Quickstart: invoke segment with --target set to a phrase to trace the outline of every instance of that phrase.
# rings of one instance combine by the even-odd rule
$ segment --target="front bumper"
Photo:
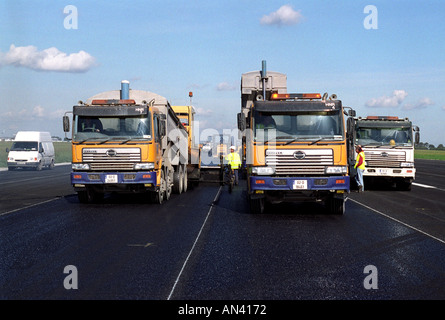
[[[363,175],[366,176],[378,177],[399,178],[412,178],[414,179],[416,171],[416,169],[414,168],[386,168],[370,167],[366,167],[364,172]]]
[[[274,191],[320,191],[343,190],[349,193],[350,187],[350,176],[332,176],[326,177],[322,176],[318,177],[286,177],[254,176],[250,176],[249,179],[250,189],[253,191],[257,190]]]
[[[122,185],[142,185],[146,187],[152,188],[156,187],[157,176],[156,172],[152,171],[148,172],[78,172],[74,171],[76,172],[71,172],[71,181],[72,185],[76,188],[83,188],[87,185],[98,186],[102,185],[104,188]]]
[[[8,161],[7,164],[8,167],[13,168],[33,168],[38,167],[39,163],[39,161]]]

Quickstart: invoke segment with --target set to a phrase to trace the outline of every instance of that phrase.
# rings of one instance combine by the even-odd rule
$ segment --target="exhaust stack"
[[[123,80],[122,82],[121,80],[121,85],[120,98],[121,100],[125,100],[129,99],[129,81],[125,80]]]

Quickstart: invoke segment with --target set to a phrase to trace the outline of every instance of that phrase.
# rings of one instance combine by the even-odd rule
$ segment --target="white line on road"
[[[2,185],[14,183],[24,182],[34,180],[45,179],[69,175],[72,173],[62,173],[64,174],[52,175],[46,176],[42,176],[31,178],[19,180],[16,180],[5,182],[0,183],[0,185]]]
[[[403,222],[388,215],[381,212],[362,203],[350,198],[347,199],[350,200],[370,210],[375,212],[392,220],[405,226],[423,234],[440,242],[444,244],[445,244],[445,241],[434,236],[425,232],[410,225]]]
[[[208,218],[219,196],[222,189],[222,185],[218,191],[207,214],[205,219],[197,236],[189,253],[177,277],[170,293],[167,299],[168,300],[170,300],[173,294],[177,284],[188,261],[192,253],[199,238]]]
[[[411,184],[419,187],[434,189],[438,190],[445,191],[445,189],[442,189],[437,187],[421,184],[412,182],[414,183]]]
[[[11,213],[19,211],[25,209],[29,208],[42,204],[46,203],[59,199],[58,197],[56,198],[54,198],[43,201],[33,204],[23,207],[11,210],[6,212],[0,213],[0,216],[6,215]]]

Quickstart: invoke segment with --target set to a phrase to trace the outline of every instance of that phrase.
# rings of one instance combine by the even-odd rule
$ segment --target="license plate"
[[[118,176],[116,175],[106,175],[105,179],[105,183],[117,183],[118,181]]]
[[[293,185],[293,189],[296,190],[306,190],[307,188],[307,180],[294,180]]]
[[[388,173],[388,169],[379,169],[379,173],[383,175],[387,175]]]

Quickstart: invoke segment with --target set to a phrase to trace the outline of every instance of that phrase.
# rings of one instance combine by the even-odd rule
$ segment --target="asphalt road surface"
[[[374,186],[363,193],[351,192],[343,216],[328,215],[321,204],[282,204],[269,207],[263,215],[253,215],[249,213],[243,180],[230,195],[227,188],[214,184],[202,184],[180,195],[172,195],[170,200],[161,205],[149,203],[140,195],[110,195],[98,204],[80,204],[69,182],[70,166],[58,166],[53,170],[0,172],[0,300],[46,299],[179,300],[183,301],[226,300],[414,300],[430,299],[443,300],[445,296],[445,162],[418,160],[416,181],[411,191],[397,191],[388,186]]]

